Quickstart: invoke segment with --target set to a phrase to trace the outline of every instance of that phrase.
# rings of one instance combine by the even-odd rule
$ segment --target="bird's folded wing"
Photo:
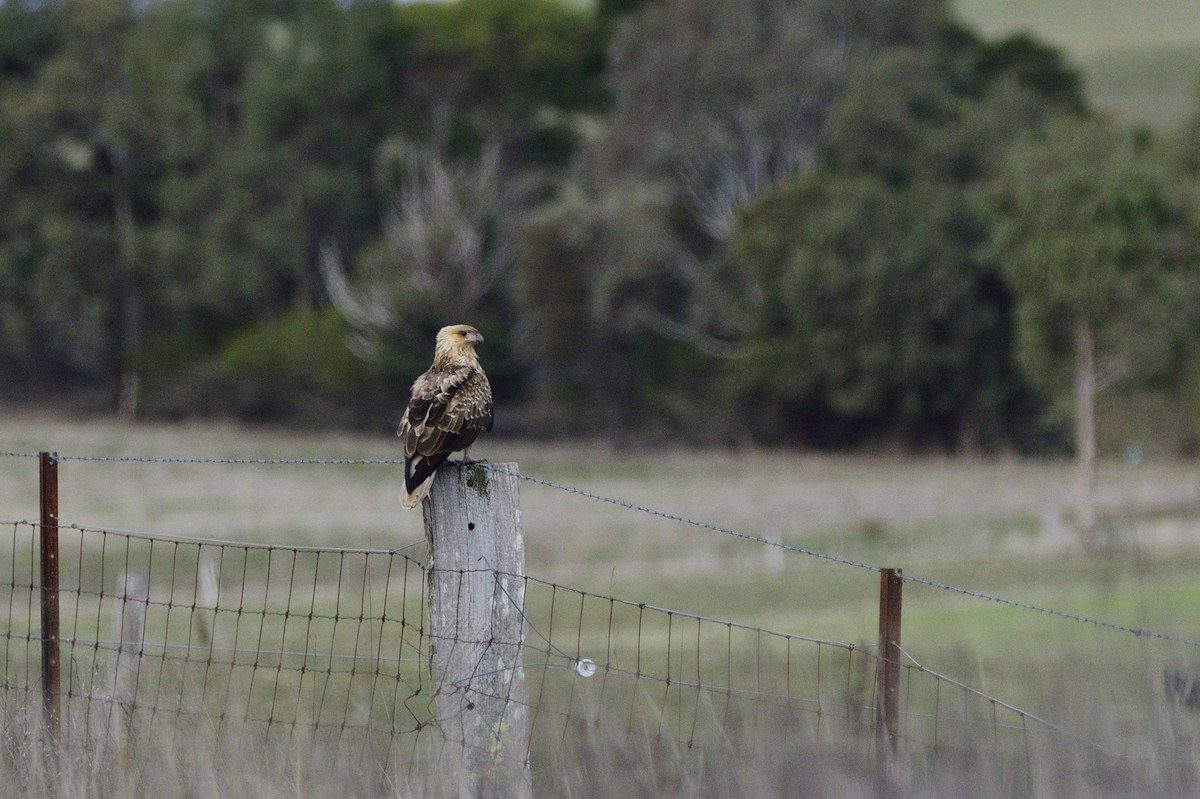
[[[467,422],[473,415],[472,408],[474,401],[468,396],[465,404],[459,397],[465,391],[469,396],[472,377],[477,376],[477,370],[469,364],[448,370],[430,370],[417,379],[413,386],[412,397],[397,433],[402,439],[406,456],[436,454],[445,448],[447,436],[460,433]]]

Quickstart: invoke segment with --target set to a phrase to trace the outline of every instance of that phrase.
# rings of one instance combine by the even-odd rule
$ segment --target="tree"
[[[146,196],[142,179],[150,167],[146,129],[123,54],[134,17],[127,3],[113,0],[95,3],[66,3],[60,11],[61,44],[36,65],[33,79],[14,86],[1,98],[15,134],[6,140],[4,158],[21,165],[3,176],[6,195],[13,199],[7,224],[15,246],[7,247],[7,268],[25,273],[17,294],[23,296],[27,353],[61,368],[111,376],[116,406],[122,416],[131,416],[137,408],[138,378],[135,362],[143,341],[146,305],[153,281],[141,261]]]
[[[1096,431],[1096,398],[1099,391],[1118,382],[1146,378],[1174,367],[1171,360],[1184,329],[1178,263],[1173,262],[1169,235],[1180,223],[1158,164],[1127,134],[1117,132],[1101,120],[1061,116],[1041,133],[1016,143],[986,197],[996,219],[992,248],[1015,295],[1018,360],[1027,377],[1074,420],[1078,489],[1077,506],[1081,531],[1088,537],[1095,527]],[[1066,412],[1059,400],[1073,397],[1073,412]]]
[[[377,194],[377,230],[361,243],[334,234],[323,238],[319,260],[328,297],[356,331],[355,345],[366,357],[402,362],[401,372],[422,367],[410,354],[425,352],[434,332],[444,324],[470,319],[484,331],[516,330],[514,253],[520,218],[557,190],[589,116],[603,103],[601,30],[591,14],[555,0],[466,0],[462,3],[403,6],[396,10],[397,44],[403,54],[396,79],[404,88],[395,125],[381,132],[372,147],[371,187]],[[509,391],[515,366],[509,356],[517,336],[489,338],[489,374],[498,393]]]
[[[669,0],[649,5],[625,21],[614,42],[610,59],[615,102],[609,130],[590,155],[596,181],[617,182],[619,177],[663,181],[684,213],[690,233],[718,243],[729,237],[739,211],[774,184],[806,172],[814,165],[829,113],[841,89],[851,60],[891,41],[925,39],[942,13],[940,4],[890,0],[884,3],[830,2],[793,3],[788,0]]]
[[[390,108],[400,92],[390,82],[390,8],[361,3],[345,10],[326,2],[286,4],[244,3],[158,5],[141,21],[147,48],[172,47],[182,56],[165,74],[159,112],[167,114],[178,136],[164,139],[174,155],[159,195],[162,216],[156,228],[155,257],[177,285],[175,314],[204,338],[222,339],[211,330],[233,328],[295,307],[310,308],[323,302],[324,292],[317,267],[321,242],[331,239],[354,249],[378,233],[379,193],[373,180],[375,147],[386,132]]]
[[[525,218],[518,244],[516,293],[523,307],[522,344],[525,356],[539,365],[535,379],[535,401],[552,399],[573,409],[587,431],[605,436],[618,445],[631,441],[635,433],[653,428],[649,408],[668,397],[680,376],[674,373],[670,349],[646,332],[664,323],[662,308],[676,310],[669,303],[682,297],[687,278],[671,267],[678,248],[661,206],[668,200],[654,185],[632,183],[604,194],[601,203],[573,193]],[[687,390],[699,388],[694,369]]]
[[[581,152],[574,184],[540,208],[524,227],[518,268],[522,285],[563,287],[553,300],[535,290],[521,293],[527,320],[526,354],[546,382],[591,387],[575,391],[606,406],[597,414],[614,440],[629,435],[631,425],[709,415],[718,403],[700,400],[699,375],[718,372],[712,357],[729,357],[741,352],[742,318],[731,311],[753,287],[740,265],[714,255],[736,227],[739,214],[772,186],[812,169],[832,105],[852,55],[892,38],[921,38],[937,4],[906,2],[870,3],[710,0],[664,0],[618,16],[614,4],[605,4],[606,18],[619,20],[608,60],[613,112]],[[559,355],[546,342],[574,340],[582,331],[590,345]]]
[[[747,331],[747,356],[729,364],[742,403],[754,401],[765,411],[750,421],[751,432],[764,439],[785,435],[808,444],[843,447],[869,440],[968,452],[1023,441],[1014,431],[1028,416],[1028,394],[1011,358],[1011,296],[995,263],[983,254],[989,225],[974,197],[974,186],[989,175],[1009,138],[1038,125],[1047,108],[1062,103],[1059,93],[1046,96],[1000,68],[992,47],[948,21],[923,43],[882,46],[850,64],[841,92],[830,111],[816,172],[779,185],[745,212],[724,256],[747,271],[752,289],[739,314]]]
[[[760,411],[745,422],[755,436],[830,448],[886,440],[910,446],[974,451],[1003,440],[1002,421],[1015,391],[1007,358],[1006,293],[977,253],[987,231],[959,188],[923,180],[897,191],[876,178],[822,173],[786,185],[764,197],[747,215],[730,247],[730,256],[752,270],[760,292],[746,312],[753,321],[747,356],[732,361],[728,368],[743,405],[753,402]]]
[[[61,18],[46,7],[32,9],[21,3],[0,3],[0,194],[6,198],[6,213],[0,215],[0,364],[28,369],[35,358],[41,323],[28,285],[40,256],[40,246],[35,236],[37,211],[23,194],[37,180],[34,156],[37,138],[29,128],[32,120],[26,113],[37,75],[58,50],[65,33]]]
[[[409,171],[400,187],[398,200],[384,212],[384,237],[377,247],[362,251],[352,280],[338,250],[328,242],[321,253],[320,264],[325,285],[333,304],[358,333],[359,350],[365,353],[389,345],[413,352],[425,352],[431,333],[443,325],[469,319],[486,328],[479,316],[495,298],[498,282],[511,266],[510,244],[515,202],[501,175],[501,147],[495,142],[488,145],[478,163],[455,169],[442,156],[393,140],[394,158],[406,160]]]

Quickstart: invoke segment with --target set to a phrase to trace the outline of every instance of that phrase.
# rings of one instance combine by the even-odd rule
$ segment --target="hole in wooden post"
[[[475,525],[473,522],[469,522],[467,526],[468,531],[472,531],[475,529]]]

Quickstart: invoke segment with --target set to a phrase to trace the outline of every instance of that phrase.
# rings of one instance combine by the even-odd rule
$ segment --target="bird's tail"
[[[403,491],[400,496],[402,506],[406,509],[412,509],[418,506],[428,494],[436,474],[437,470],[448,457],[448,453],[440,453],[431,457],[416,455],[405,458],[405,475]]]
[[[418,506],[429,493],[435,475],[431,475],[424,481],[411,490],[405,485],[400,497],[401,505],[406,509],[410,510]]]

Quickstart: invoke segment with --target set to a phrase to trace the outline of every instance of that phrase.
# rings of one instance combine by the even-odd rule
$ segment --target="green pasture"
[[[1186,461],[1103,464],[1098,490],[1103,525],[1092,553],[1074,539],[1070,521],[1075,489],[1069,463],[1061,461],[912,459],[885,457],[821,457],[765,452],[613,452],[585,445],[544,447],[491,439],[471,452],[494,463],[516,463],[524,474],[559,486],[520,482],[528,574],[581,590],[798,634],[857,640],[874,634],[878,576],[874,572],[804,554],[801,549],[849,561],[902,568],[909,575],[1087,615],[1100,614],[1131,626],[1158,626],[1187,637],[1193,618],[1188,576],[1200,559],[1200,533],[1193,515],[1200,503],[1200,469]],[[61,515],[64,523],[221,540],[288,545],[396,549],[420,560],[425,546],[419,512],[404,512],[397,502],[400,466],[159,463],[64,460],[59,467]],[[0,420],[0,449],[28,452],[44,449],[74,455],[263,459],[389,459],[399,454],[391,436],[306,435],[221,425],[139,426],[26,417]],[[0,518],[34,520],[38,515],[36,458],[0,458]],[[958,594],[923,588],[907,607],[914,624],[926,605],[938,614],[964,608],[1010,615],[1011,609]],[[565,486],[723,529],[714,531],[563,490]],[[729,532],[781,542],[786,548],[767,547]]]
[[[1178,125],[1196,114],[1197,95],[1200,90],[1200,13],[1192,0],[962,0],[954,0],[961,16],[984,35],[996,36],[1019,31],[1031,32],[1064,50],[1069,60],[1083,72],[1089,97],[1098,108],[1112,113],[1125,123],[1163,129]]]
[[[860,565],[901,567],[907,576],[952,587],[906,583],[903,620],[909,730],[922,746],[962,739],[971,724],[1019,730],[1028,720],[1002,709],[956,687],[958,682],[1089,739],[1157,751],[1169,741],[1194,740],[1200,715],[1173,708],[1162,688],[1166,673],[1200,674],[1200,531],[1198,467],[1186,461],[1105,462],[1098,487],[1102,529],[1088,547],[1070,529],[1074,482],[1067,462],[810,456],[771,452],[615,452],[583,444],[540,446],[491,438],[471,454],[522,469],[521,504],[529,576],[527,683],[543,709],[534,726],[535,763],[549,756],[590,706],[622,742],[633,728],[657,740],[727,740],[720,727],[739,714],[768,712],[734,699],[764,695],[831,708],[805,717],[828,741],[830,723],[863,733],[872,696],[879,574]],[[370,739],[396,710],[414,727],[431,711],[422,691],[420,570],[407,576],[386,556],[335,558],[285,547],[396,549],[419,561],[426,556],[420,513],[400,510],[398,466],[93,461],[68,459],[59,464],[62,541],[91,554],[63,558],[75,592],[72,636],[104,641],[121,610],[111,595],[127,560],[151,574],[146,640],[170,644],[137,688],[210,714],[233,704],[250,720],[278,715],[289,740],[293,719],[318,718],[336,730],[342,717],[359,720]],[[313,435],[221,425],[143,426],[25,416],[0,419],[0,450],[88,455],[228,459],[389,459],[398,455],[392,436]],[[33,520],[38,516],[36,458],[0,456],[0,520]],[[156,543],[79,531],[70,525],[282,546],[278,551]],[[73,664],[78,695],[104,689],[111,654],[83,647]],[[30,582],[32,528],[21,525],[0,564],[5,583]],[[304,655],[308,651],[378,659],[380,648],[401,651],[384,690],[347,660]],[[9,590],[7,624],[37,624],[27,591]],[[220,557],[220,600],[203,597],[200,561]],[[590,679],[574,678],[569,658],[589,657],[606,668]],[[15,640],[4,654],[7,680],[14,681],[27,643]],[[1113,629],[1092,620],[1152,632],[1153,637]],[[735,534],[783,543],[770,547]]]

